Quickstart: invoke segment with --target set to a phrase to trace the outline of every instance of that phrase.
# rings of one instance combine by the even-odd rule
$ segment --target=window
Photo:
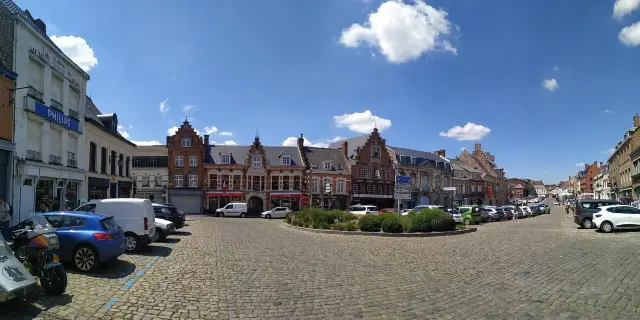
[[[241,188],[241,175],[233,175],[232,184],[231,189],[238,190],[242,189]]]
[[[116,175],[116,163],[117,159],[116,158],[117,156],[115,151],[111,151],[110,162],[110,171],[111,175]]]
[[[371,158],[374,159],[379,159],[380,157],[380,146],[376,145],[372,145],[374,146],[371,146]]]
[[[285,175],[287,176],[282,176],[282,190],[290,190],[291,186],[291,176]]]
[[[336,170],[343,170],[343,168],[341,164],[336,164]]]
[[[189,187],[193,188],[197,188],[198,186],[198,176],[196,175],[189,175]],[[228,175],[227,178],[228,180]]]
[[[273,175],[275,176],[271,176],[271,190],[280,190],[279,184],[280,180],[280,176],[279,176]]]
[[[323,178],[323,183],[322,187],[324,193],[325,192],[327,193],[332,191],[332,178],[330,177],[327,177]]]
[[[77,211],[90,212],[95,213],[96,204],[87,204],[80,207],[73,211]]]
[[[332,161],[324,161],[323,163],[323,167],[325,171],[330,171],[332,167],[331,162]]]
[[[360,184],[354,183],[352,185],[352,190],[353,194],[359,194],[360,190],[359,185]]]
[[[282,158],[282,165],[290,165],[291,163],[291,156],[289,155],[283,155]]]
[[[182,140],[182,147],[190,147],[191,145],[191,141],[190,137],[183,137]]]
[[[209,174],[209,189],[216,190],[219,188],[218,185],[218,183],[217,174]]]
[[[336,193],[346,193],[346,180],[344,179],[337,179],[336,184]]]
[[[183,187],[184,184],[182,183],[184,182],[183,179],[184,179],[183,175],[175,175],[174,178],[174,187],[179,187],[177,188]]]
[[[189,156],[189,166],[192,167],[197,167],[198,165],[198,156]]]
[[[107,149],[103,147],[102,149],[101,147],[101,173],[106,174],[107,174]]]
[[[183,167],[184,165],[184,161],[183,156],[175,156],[175,167]]]
[[[137,157],[134,157],[133,160],[133,167],[141,167],[141,158]]]
[[[320,178],[318,177],[313,177],[312,184],[312,192],[315,193],[319,193],[320,191]]]
[[[293,190],[301,190],[301,176],[294,176],[293,179]]]
[[[229,154],[222,154],[221,157],[221,163],[224,164],[230,164],[231,162],[231,155]]]
[[[126,157],[126,162],[125,166],[126,170],[126,176],[129,177],[130,175],[130,159],[131,161],[130,157]]]
[[[123,170],[124,160],[124,156],[123,154],[119,154],[118,161],[118,168],[119,176],[123,176]]]
[[[150,167],[157,167],[158,165],[158,159],[156,157],[152,157],[149,159],[150,163]]]
[[[369,179],[370,172],[368,168],[359,168],[358,171],[358,178],[361,179]]]
[[[254,154],[252,158],[252,163],[254,168],[260,168],[261,166],[261,159],[259,154]]]
[[[97,146],[95,143],[91,142],[90,141],[90,146],[89,165],[89,171],[96,172],[97,166],[96,167],[97,159]]]
[[[32,151],[35,153],[40,153],[42,152],[43,131],[42,127],[42,123],[29,119],[28,122],[28,144],[27,149]],[[37,158],[35,156],[33,160],[41,160],[41,153]]]

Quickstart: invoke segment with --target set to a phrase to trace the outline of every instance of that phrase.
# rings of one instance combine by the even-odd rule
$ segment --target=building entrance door
[[[248,214],[251,215],[260,215],[262,212],[264,208],[263,201],[260,197],[254,196],[250,198],[249,197],[248,206]]]

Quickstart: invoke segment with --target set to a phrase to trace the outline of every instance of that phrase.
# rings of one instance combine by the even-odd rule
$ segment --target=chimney
[[[481,152],[482,148],[481,150],[481,145],[480,143],[476,143],[475,146],[475,151],[477,152]]]
[[[345,139],[345,141],[343,141],[341,149],[342,149],[343,155],[346,158],[344,159],[348,159],[348,143]]]
[[[640,127],[640,117],[637,113],[633,118],[633,126],[636,127]]]
[[[589,167],[589,164],[584,163],[586,164],[584,164],[585,169],[586,171]]]
[[[166,143],[167,147],[170,146],[171,142],[171,136],[167,136],[166,139]]]
[[[46,24],[40,19],[35,19],[34,22],[37,27],[45,34],[47,33],[46,26]]]
[[[210,135],[204,135],[204,143],[205,147],[208,146],[209,146],[209,139]]]
[[[441,149],[439,150],[438,151],[438,155],[444,158],[446,157],[446,150],[442,149]]]
[[[304,145],[304,138],[302,133],[299,138],[297,140],[297,145],[299,149],[302,149]]]

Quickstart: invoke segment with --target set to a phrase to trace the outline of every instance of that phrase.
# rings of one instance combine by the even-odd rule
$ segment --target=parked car
[[[349,212],[353,214],[361,215],[372,214],[379,214],[379,210],[378,207],[371,205],[354,205],[349,208]]]
[[[405,209],[401,210],[401,215],[404,216],[409,214],[409,212],[412,212],[412,209]]]
[[[170,221],[174,224],[176,230],[184,227],[186,218],[184,213],[176,207],[170,204],[158,204],[154,203],[153,206],[155,217],[158,218]]]
[[[533,216],[542,214],[543,212],[540,206],[541,205],[534,205],[527,207],[530,209],[531,213]]]
[[[474,224],[478,224],[482,222],[482,214],[477,206],[461,206],[456,209],[457,210],[461,213],[462,217],[462,223],[468,225],[473,223]]]
[[[598,208],[604,206],[617,205],[621,204],[615,200],[603,200],[585,199],[576,201],[575,207],[574,222],[580,226],[584,228],[589,229],[594,227],[593,220],[593,214],[597,211]]]
[[[491,209],[489,213],[490,215],[490,221],[501,221],[506,219],[504,212],[504,209],[501,207],[496,207],[495,209]]]
[[[542,204],[539,205],[543,214],[550,214],[551,209],[550,208],[547,204],[542,203]]]
[[[478,210],[480,212],[481,216],[481,222],[484,223],[489,222],[490,219],[489,210],[484,207],[479,207]]]
[[[462,215],[458,210],[452,209],[447,209],[446,211],[450,214],[456,223],[462,223],[463,221]],[[468,219],[471,220],[471,218],[469,215]]]
[[[268,219],[275,218],[284,218],[289,214],[292,212],[288,207],[276,207],[272,209],[261,213],[261,217],[264,218]]]
[[[220,208],[215,211],[215,215],[221,217],[229,216],[240,217],[245,218],[247,215],[247,205],[248,204],[239,202],[237,203],[230,203],[221,208]]]
[[[513,215],[515,214],[515,206],[504,206],[500,208],[503,210],[503,214],[505,215],[505,219],[513,219]]]
[[[157,240],[162,241],[166,240],[167,236],[174,232],[175,230],[175,225],[171,221],[163,219],[157,218],[155,218],[155,223],[157,238]]]
[[[388,213],[392,213],[397,214],[397,209],[395,208],[384,208],[382,209],[381,209],[379,213],[382,214]]]
[[[520,207],[522,210],[522,214],[523,214],[522,218],[527,218],[532,216],[532,212],[529,206],[522,206]]]
[[[597,228],[606,233],[612,232],[616,229],[640,229],[640,209],[629,205],[611,205],[607,206],[603,206],[596,208],[593,214],[593,222]]]
[[[124,233],[113,217],[92,213],[76,211],[77,212],[49,212],[41,214],[51,225],[56,231],[60,244],[58,251],[60,259],[72,265],[75,269],[85,272],[92,272],[96,270],[100,264],[115,260],[126,251]]]
[[[127,252],[138,252],[145,246],[150,244],[156,236],[155,217],[153,206],[149,199],[121,198],[112,199],[92,200],[87,203],[82,205],[73,211],[91,212],[113,217],[124,233],[126,240],[125,248]]]
[[[444,206],[438,205],[418,205],[411,210],[414,211],[419,211],[425,209],[439,209],[444,211],[445,210]]]

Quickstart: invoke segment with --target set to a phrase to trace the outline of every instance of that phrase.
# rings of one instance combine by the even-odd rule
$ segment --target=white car
[[[371,205],[354,205],[349,208],[349,212],[353,214],[361,215],[372,214],[379,214],[380,209],[379,211],[378,207]]]
[[[166,239],[168,235],[169,235],[175,231],[175,227],[173,223],[170,221],[158,218],[155,218],[155,223],[156,235],[157,233],[156,239],[160,240],[162,241]]]
[[[606,233],[612,232],[615,229],[636,229],[640,228],[640,209],[634,207],[629,205],[610,205],[608,206],[603,206],[596,209],[597,211],[593,213],[593,221],[598,229]]]
[[[288,214],[292,212],[289,208],[285,207],[276,207],[272,209],[261,213],[261,217],[264,218],[268,219],[275,218],[285,218]]]
[[[404,216],[408,215],[412,210],[413,209],[404,209],[402,210],[401,211],[401,215]]]
[[[523,206],[521,207],[523,214],[524,217],[528,217],[532,215],[532,213],[531,209],[527,206]]]

